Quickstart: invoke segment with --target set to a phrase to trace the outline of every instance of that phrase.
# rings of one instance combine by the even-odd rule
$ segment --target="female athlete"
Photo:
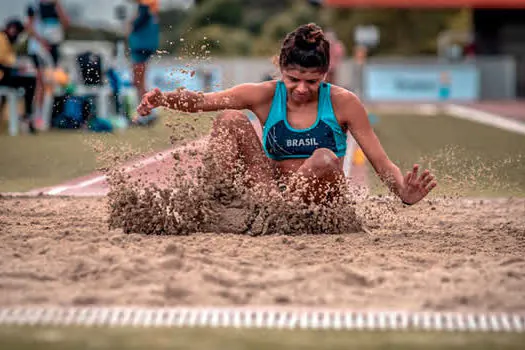
[[[315,193],[314,200],[319,201],[328,199],[337,193],[343,173],[343,163],[346,150],[346,131],[350,132],[360,146],[381,180],[407,205],[415,204],[425,197],[436,185],[433,175],[426,169],[420,175],[417,163],[404,177],[399,169],[388,157],[370,125],[363,105],[354,94],[343,88],[325,82],[330,63],[330,50],[329,43],[320,27],[311,23],[299,27],[285,37],[278,59],[282,79],[258,83],[242,84],[220,92],[202,93],[182,89],[165,93],[155,89],[145,94],[137,110],[140,116],[148,115],[153,109],[161,106],[185,112],[220,111],[214,123],[211,135],[210,148],[219,155],[225,172],[239,159],[243,162],[244,175],[248,183],[268,184],[273,183],[290,184],[286,181],[295,175],[306,179],[307,193]],[[250,121],[241,110],[252,110],[264,128],[261,141]]]

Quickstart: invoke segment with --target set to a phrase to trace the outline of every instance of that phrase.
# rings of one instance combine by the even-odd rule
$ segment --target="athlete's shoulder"
[[[254,100],[259,103],[266,101],[273,98],[274,92],[275,91],[277,82],[275,81],[264,81],[266,82],[254,83],[245,83],[237,86],[238,90],[245,96],[250,98],[250,100]]]
[[[258,90],[264,93],[269,93],[273,94],[275,89],[276,89],[277,83],[277,81],[275,80],[270,80],[272,81],[267,81],[256,83],[252,83],[251,85],[255,86]]]
[[[361,118],[366,115],[364,106],[356,94],[344,88],[338,86],[332,85],[331,94],[331,99],[334,112],[340,122],[345,123],[350,123],[357,118],[357,119]]]
[[[334,103],[338,105],[345,105],[357,103],[357,104],[361,104],[361,102],[357,96],[352,92],[345,88],[335,85],[331,85],[330,96],[332,100],[332,103]]]

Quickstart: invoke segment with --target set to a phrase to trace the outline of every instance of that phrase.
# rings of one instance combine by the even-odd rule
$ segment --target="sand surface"
[[[0,198],[0,305],[122,305],[169,306],[192,305],[267,305],[345,307],[357,309],[458,310],[525,311],[525,199],[425,202],[408,209],[396,204],[390,214],[381,216],[381,201],[358,204],[379,209],[365,221],[370,233],[342,233],[338,235],[252,236],[238,234],[196,233],[185,236],[126,234],[120,229],[108,230],[107,198],[37,198]]]

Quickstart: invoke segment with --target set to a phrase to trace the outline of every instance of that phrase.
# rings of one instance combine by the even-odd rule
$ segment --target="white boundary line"
[[[219,328],[223,327],[240,328],[291,329],[358,330],[402,330],[425,331],[504,332],[525,333],[525,314],[513,313],[477,313],[431,312],[381,311],[352,311],[305,308],[281,308],[269,307],[265,309],[260,307],[250,308],[209,308],[189,307],[167,308],[107,307],[63,308],[59,307],[9,307],[0,309],[0,325],[18,325],[65,326],[70,325],[95,326],[168,327],[204,327]]]
[[[344,160],[343,166],[343,170],[346,177],[349,177],[351,173],[354,153],[357,146],[357,144],[350,132],[347,132],[347,148]]]
[[[447,114],[462,119],[464,119],[499,128],[508,131],[525,135],[525,123],[503,117],[499,115],[478,110],[474,108],[451,104],[445,106],[443,111]]]
[[[124,168],[124,172],[128,173],[144,167],[156,162],[162,161],[170,156],[174,152],[179,152],[184,150],[198,147],[200,144],[205,142],[205,139],[200,139],[179,147],[172,149],[166,150],[132,164]],[[87,187],[100,182],[104,181],[107,177],[105,175],[101,175],[81,182],[77,184],[70,185],[60,186],[55,187],[43,193],[46,195],[58,195],[66,191]]]

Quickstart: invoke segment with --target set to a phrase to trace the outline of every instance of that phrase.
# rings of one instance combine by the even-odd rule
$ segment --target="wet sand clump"
[[[121,228],[127,233],[186,235],[195,232],[231,232],[249,235],[323,233],[339,233],[358,232],[362,230],[362,224],[356,213],[356,201],[348,186],[341,183],[343,194],[328,202],[318,203],[309,203],[300,199],[297,191],[281,190],[278,183],[271,184],[273,190],[245,186],[242,175],[242,165],[236,166],[234,172],[226,173],[218,170],[210,153],[197,149],[191,149],[182,155],[178,152],[174,152],[174,165],[165,182],[167,186],[162,187],[155,183],[134,179],[117,169],[112,170],[109,175],[111,190],[109,194],[110,228]],[[188,159],[203,160],[203,163],[188,167]]]

